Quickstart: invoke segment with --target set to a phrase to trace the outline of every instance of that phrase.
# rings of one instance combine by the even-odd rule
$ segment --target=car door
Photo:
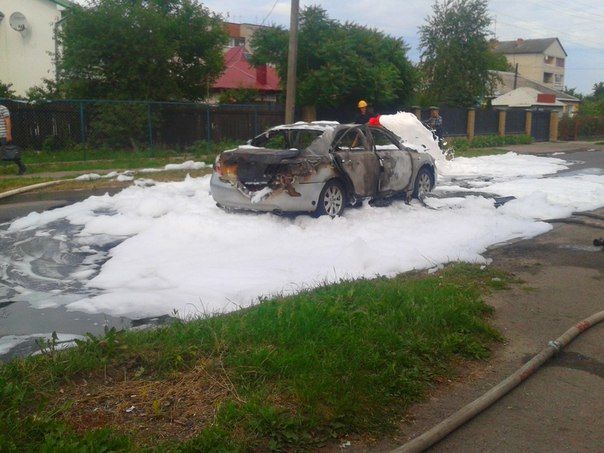
[[[371,127],[370,131],[373,149],[379,158],[382,169],[379,180],[379,193],[386,193],[403,190],[410,184],[412,176],[412,160],[409,151],[405,150],[396,138],[391,136],[381,129]]]
[[[333,145],[332,150],[341,168],[349,178],[352,183],[356,197],[368,197],[373,196],[377,193],[379,174],[379,161],[377,156],[370,147],[369,142],[361,127],[362,126],[350,128],[337,135]]]

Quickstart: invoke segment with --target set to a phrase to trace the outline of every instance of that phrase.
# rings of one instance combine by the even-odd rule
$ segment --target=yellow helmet
[[[358,103],[358,108],[364,108],[368,106],[367,102],[364,100],[360,100]]]

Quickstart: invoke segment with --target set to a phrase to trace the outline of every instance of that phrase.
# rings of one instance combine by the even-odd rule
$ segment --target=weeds
[[[74,349],[12,362],[0,368],[0,450],[73,449],[115,450],[146,447],[176,451],[211,451],[290,450],[319,447],[343,435],[353,433],[380,434],[393,428],[410,404],[418,400],[443,376],[451,377],[454,361],[483,359],[489,356],[489,345],[500,337],[484,320],[491,310],[481,299],[486,290],[505,288],[511,278],[494,270],[458,264],[432,276],[404,275],[396,278],[350,281],[302,292],[293,296],[272,298],[234,313],[186,322],[176,322],[159,329],[138,332],[109,330],[103,338],[89,337]],[[122,406],[133,404],[137,409],[127,413]],[[105,422],[93,424],[87,414]],[[128,398],[136,394],[136,405]]]

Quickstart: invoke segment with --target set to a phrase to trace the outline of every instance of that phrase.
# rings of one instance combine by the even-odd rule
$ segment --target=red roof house
[[[229,49],[225,54],[225,70],[218,80],[213,84],[213,89],[219,91],[231,89],[254,89],[260,91],[260,94],[274,94],[282,90],[279,85],[280,81],[279,77],[275,68],[265,65],[256,68],[251,65],[248,60],[249,56],[245,51],[244,46],[237,46]]]

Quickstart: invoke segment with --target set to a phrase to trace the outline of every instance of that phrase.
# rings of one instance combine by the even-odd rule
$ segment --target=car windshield
[[[264,148],[273,149],[297,149],[301,150],[307,148],[316,140],[324,134],[324,130],[316,129],[299,129],[278,129],[270,130],[252,140],[251,145]]]

